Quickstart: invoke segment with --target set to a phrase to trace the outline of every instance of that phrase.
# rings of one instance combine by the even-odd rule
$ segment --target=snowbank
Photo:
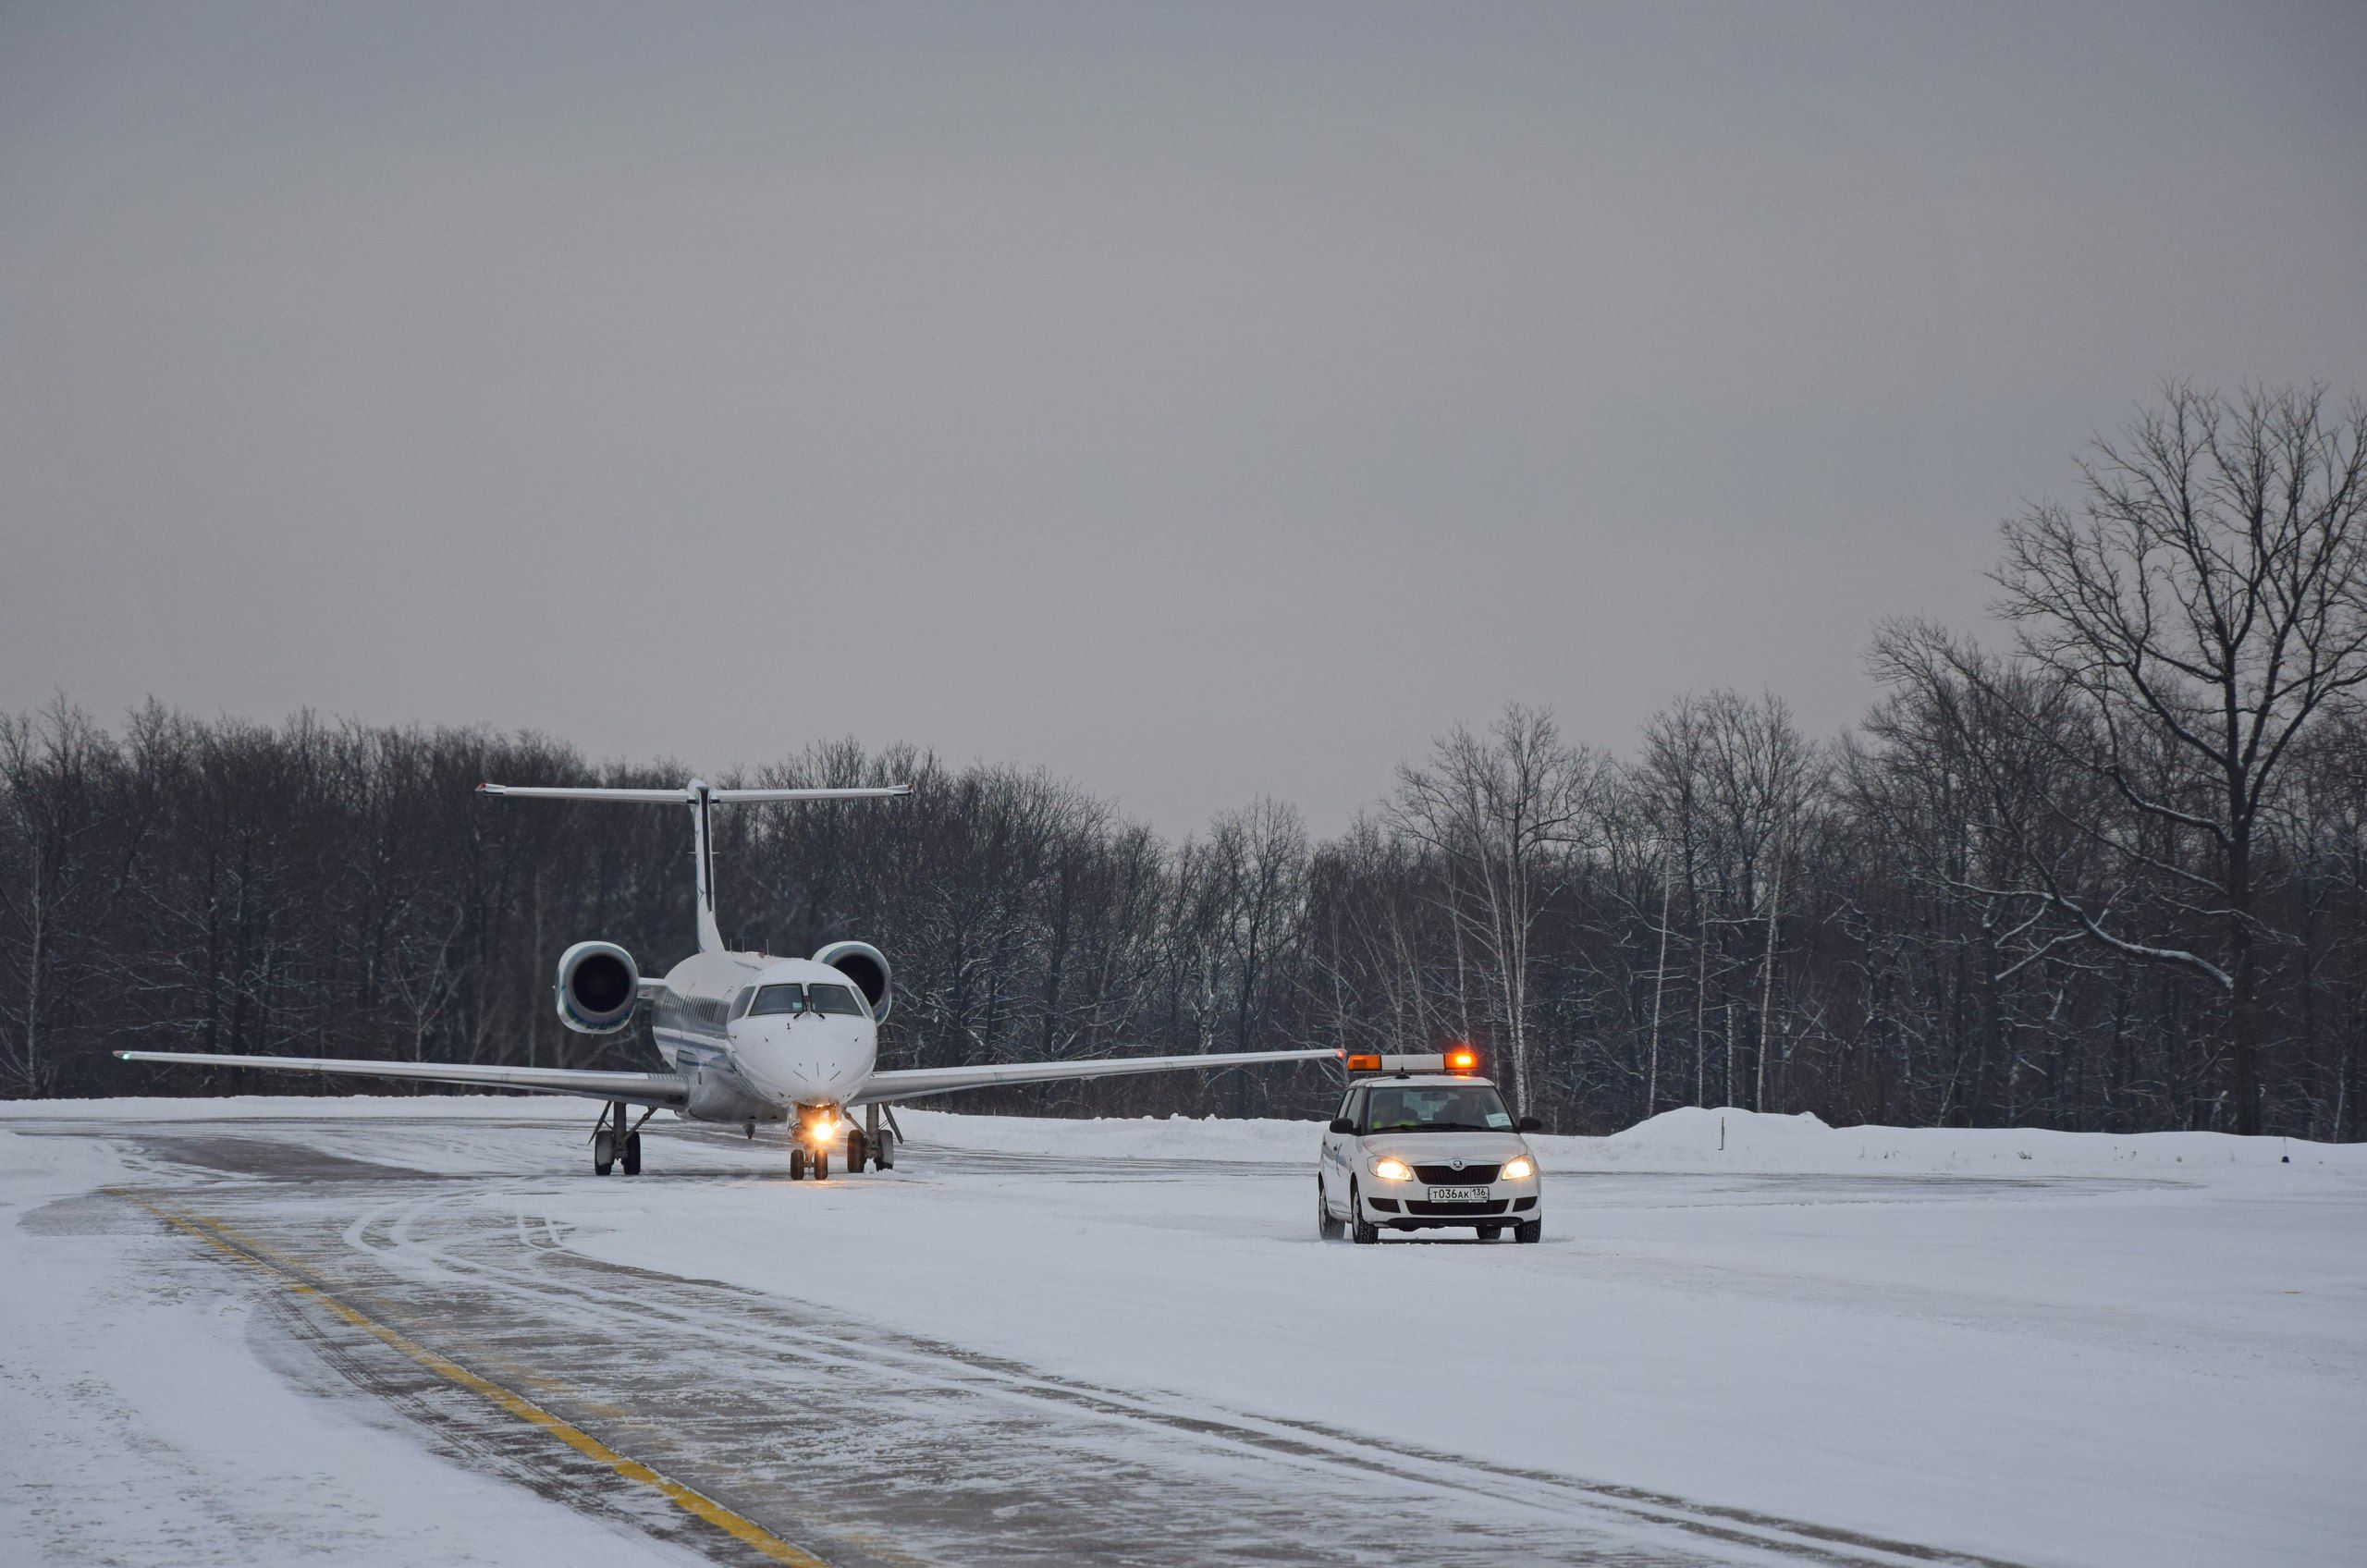
[[[2210,1133],[2093,1133],[2036,1128],[1964,1129],[1829,1126],[1812,1114],[1775,1115],[1731,1108],[1682,1108],[1606,1137],[1535,1136],[1531,1140],[1551,1171],[1630,1171],[2038,1175],[2224,1167],[2328,1166],[2367,1170],[2367,1145]],[[984,1152],[1138,1160],[1211,1159],[1310,1167],[1322,1133],[1319,1121],[1182,1117],[1079,1120],[961,1113],[914,1108],[896,1112],[905,1133],[922,1143]],[[432,1116],[571,1124],[591,1115],[587,1101],[509,1096],[249,1096],[203,1098],[127,1098],[0,1102],[0,1121],[149,1121]]]
[[[2324,1145],[2303,1140],[2208,1133],[2095,1133],[2033,1128],[1970,1129],[1829,1126],[1812,1114],[1780,1116],[1732,1109],[1686,1108],[1668,1111],[1605,1139],[1539,1139],[1574,1161],[1564,1169],[1830,1173],[1884,1171],[1921,1173],[2046,1174],[2215,1166],[2335,1165],[2367,1170],[2367,1145]]]
[[[2111,1134],[2036,1129],[1833,1128],[1808,1112],[1784,1117],[1735,1108],[1673,1109],[1609,1137],[1532,1136],[1549,1171],[1631,1171],[2043,1175],[2235,1166],[2325,1165],[2367,1170],[2367,1145],[2325,1145],[2304,1140],[2202,1133]],[[912,1138],[943,1145],[1003,1153],[1105,1156],[1111,1158],[1218,1158],[1311,1167],[1322,1124],[1295,1121],[1169,1118],[1067,1120],[971,1115],[914,1109],[898,1113]]]

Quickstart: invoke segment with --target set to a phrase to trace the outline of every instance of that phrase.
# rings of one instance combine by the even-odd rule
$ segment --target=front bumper
[[[1377,1182],[1369,1189],[1359,1183],[1357,1197],[1365,1219],[1395,1230],[1461,1227],[1483,1223],[1517,1223],[1537,1219],[1540,1211],[1540,1183],[1534,1176],[1523,1180],[1490,1183],[1485,1199],[1474,1202],[1432,1201],[1427,1197],[1427,1184],[1421,1182]]]

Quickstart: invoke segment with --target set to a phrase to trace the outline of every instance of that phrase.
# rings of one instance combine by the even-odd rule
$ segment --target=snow
[[[104,1142],[24,1136],[21,1129],[80,1115],[117,1116],[117,1104],[41,1102],[0,1110],[0,1429],[9,1434],[6,1488],[0,1488],[0,1563],[374,1564],[394,1561],[459,1564],[688,1564],[699,1559],[434,1456],[404,1425],[365,1401],[321,1395],[317,1370],[292,1361],[280,1300],[235,1266],[186,1268],[193,1243],[157,1227],[104,1189],[133,1174]],[[199,1101],[124,1102],[129,1120],[187,1120]],[[239,1114],[276,1115],[276,1108],[241,1103]]]
[[[190,1243],[134,1224],[74,1234],[35,1218],[113,1181],[155,1179],[153,1160],[98,1134],[105,1129],[222,1124],[337,1156],[480,1177],[470,1202],[599,1261],[729,1285],[1195,1410],[1294,1422],[1954,1550],[2046,1564],[2350,1563],[2367,1529],[2367,1147],[2217,1135],[1845,1128],[1733,1109],[1672,1111],[1608,1139],[1536,1138],[1547,1174],[1544,1245],[1318,1244],[1312,1232],[1314,1125],[1281,1121],[1055,1121],[900,1111],[914,1144],[892,1174],[818,1184],[764,1180],[601,1182],[580,1175],[584,1108],[509,1098],[134,1101],[0,1107],[0,1305],[9,1328],[0,1408],[31,1467],[0,1511],[0,1557],[40,1561],[89,1527],[89,1560],[194,1561],[215,1521],[291,1560],[364,1560],[373,1529],[437,1530],[415,1559],[537,1562],[621,1548],[615,1532],[408,1444],[367,1399],[293,1377],[250,1280],[156,1269]],[[652,1142],[653,1171],[768,1174],[779,1148],[702,1133]]]

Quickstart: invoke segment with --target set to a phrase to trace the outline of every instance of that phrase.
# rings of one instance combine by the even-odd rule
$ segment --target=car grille
[[[1445,1164],[1422,1164],[1413,1167],[1417,1179],[1426,1183],[1437,1185],[1484,1185],[1493,1182],[1499,1175],[1500,1164],[1467,1164],[1459,1171]]]
[[[1424,1200],[1407,1200],[1405,1207],[1410,1215],[1421,1217],[1480,1217],[1504,1214],[1508,1206],[1502,1200],[1477,1202],[1434,1202]]]

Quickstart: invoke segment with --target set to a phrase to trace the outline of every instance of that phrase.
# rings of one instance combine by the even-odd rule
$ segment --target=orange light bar
[[[1346,1057],[1346,1071],[1351,1072],[1379,1072],[1381,1069],[1381,1058],[1377,1054],[1351,1054]]]
[[[1451,1073],[1472,1073],[1478,1071],[1478,1057],[1475,1050],[1467,1047],[1459,1047],[1450,1049],[1446,1054],[1446,1069]]]

